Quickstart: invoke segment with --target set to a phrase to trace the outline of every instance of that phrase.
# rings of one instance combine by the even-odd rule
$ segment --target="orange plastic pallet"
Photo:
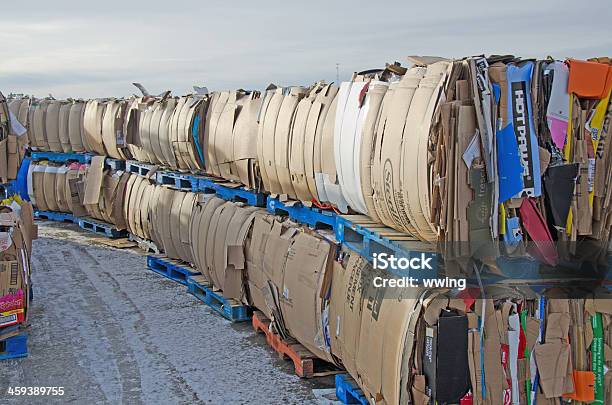
[[[267,343],[278,353],[281,358],[287,357],[293,361],[296,375],[303,378],[307,378],[318,377],[337,373],[337,370],[329,370],[330,365],[320,360],[306,348],[293,339],[289,340],[285,340],[279,335],[270,330],[270,320],[266,318],[264,314],[256,310],[252,316],[252,324],[255,331],[265,333]],[[320,361],[327,365],[326,370],[315,372],[315,367]]]

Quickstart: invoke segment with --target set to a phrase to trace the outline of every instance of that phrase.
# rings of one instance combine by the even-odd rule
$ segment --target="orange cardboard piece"
[[[580,97],[592,99],[602,99],[606,97],[612,87],[612,66],[596,62],[583,61],[577,60],[569,60],[570,70],[568,88],[569,94],[574,93]]]
[[[595,376],[593,372],[589,371],[580,371],[574,370],[573,373],[574,388],[574,392],[565,394],[562,396],[566,398],[581,402],[588,402],[594,401],[594,392]]]

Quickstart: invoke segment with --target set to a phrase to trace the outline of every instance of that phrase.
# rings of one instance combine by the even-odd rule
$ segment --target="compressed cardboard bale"
[[[371,176],[369,167],[373,146],[373,135],[382,100],[388,86],[386,82],[379,80],[376,75],[371,81],[366,77],[357,75],[351,82],[342,83],[338,94],[339,100],[346,98],[344,111],[336,110],[336,124],[334,134],[334,154],[337,167],[338,181],[345,199],[353,209],[366,215],[370,215],[366,201],[366,195],[371,196]],[[367,183],[367,187],[362,186],[362,182]],[[364,187],[368,195],[363,193]]]
[[[212,268],[209,268],[214,285],[222,291],[224,290],[226,253],[225,249],[226,245],[226,238],[229,224],[238,207],[233,202],[227,202],[223,208],[219,212],[219,216],[216,222],[216,227],[214,237]]]
[[[171,229],[175,226],[172,220],[171,211],[175,195],[172,190],[164,187],[162,188],[155,215],[156,221],[160,226],[156,227],[160,230],[159,235],[162,241],[160,241],[164,251],[168,257],[178,257],[178,248],[174,246],[173,238],[171,236]]]
[[[57,152],[63,152],[62,146],[60,140],[59,130],[59,126],[61,102],[57,100],[50,100],[47,107],[46,111],[44,124],[45,128],[46,142],[50,151]]]
[[[342,194],[340,187],[337,181],[337,174],[334,153],[334,142],[335,120],[339,100],[337,94],[333,100],[326,115],[321,134],[321,172],[320,181],[317,185],[317,189],[321,202],[327,202],[338,208],[342,213],[348,213],[348,205]]]
[[[226,264],[224,288],[224,296],[234,299],[247,305],[249,304],[247,293],[248,289],[248,284],[247,286],[249,258],[247,253],[249,240],[254,221],[258,216],[265,212],[263,208],[247,207],[243,209],[239,209],[231,220],[226,238]]]
[[[386,225],[410,233],[415,233],[414,227],[410,223],[404,210],[403,197],[401,190],[401,167],[402,150],[399,146],[402,142],[406,120],[415,93],[421,80],[427,71],[425,67],[416,66],[409,69],[399,82],[392,83],[389,87],[394,89],[388,93],[385,98],[390,97],[389,102],[390,108],[382,136],[377,138],[380,145],[379,163],[372,167],[377,169],[378,173],[372,173],[372,178],[376,200],[382,207],[379,217],[384,221],[391,220]]]
[[[283,98],[276,123],[274,135],[274,163],[278,180],[278,186],[269,191],[276,194],[285,194],[295,198],[295,191],[291,182],[289,167],[290,141],[291,129],[296,108],[299,102],[306,94],[306,88],[296,86],[289,88],[288,93]]]
[[[47,140],[45,120],[46,122],[46,115],[47,109],[50,103],[50,100],[41,100],[33,102],[32,106],[30,123],[32,123],[32,136],[30,137],[31,145],[39,150],[50,150]]]
[[[62,102],[60,107],[59,114],[59,136],[62,149],[63,152],[66,153],[72,152],[69,133],[69,117],[72,103],[68,102]]]
[[[106,102],[93,99],[87,102],[84,113],[83,122],[86,144],[89,152],[93,152],[99,155],[106,155],[106,151],[104,147],[102,136],[102,123],[105,107],[106,109]]]
[[[352,376],[358,375],[356,361],[359,344],[359,331],[361,323],[362,307],[362,295],[364,288],[365,273],[371,271],[371,265],[361,256],[347,249],[343,250],[344,258],[343,262],[334,262],[329,312],[329,322],[331,349],[332,354],[341,360],[343,365]]]
[[[304,175],[310,195],[317,201],[326,200],[323,184],[322,176],[322,138],[323,128],[328,111],[333,100],[337,92],[337,87],[330,84],[326,85],[321,84],[316,91],[316,96],[309,110],[304,130]],[[294,188],[298,187],[301,191],[303,187],[294,185]]]
[[[66,189],[65,188],[67,183],[66,180],[67,173],[69,169],[67,165],[62,165],[64,166],[59,167],[55,176],[55,194],[59,211],[64,212],[70,212],[70,208],[68,204]]]
[[[51,211],[59,211],[59,208],[56,196],[56,189],[55,185],[56,177],[59,167],[51,165],[47,165],[44,172],[43,179],[43,195],[47,209]]]
[[[235,204],[235,209],[232,211],[227,209],[223,211],[223,215],[219,220],[218,229],[225,229],[225,238],[219,243],[223,236],[223,232],[217,232],[217,239],[215,242],[215,256],[214,260],[215,264],[216,277],[222,286],[218,287],[222,290],[225,297],[242,301],[244,281],[243,282],[244,256],[244,241],[247,230],[243,229],[248,219],[252,222],[251,213],[258,209],[255,207],[241,207]],[[243,235],[240,236],[242,229]]]
[[[134,191],[136,182],[139,176],[131,174],[128,179],[126,184],[125,191],[124,201],[125,201],[123,208],[123,214],[127,229],[131,233],[137,236],[143,237],[135,233],[134,218],[133,210],[135,209],[134,204],[135,195]]]
[[[196,195],[195,193],[188,192],[184,193],[184,197],[177,223],[179,230],[179,240],[182,247],[182,260],[189,263],[193,263],[193,257],[191,253],[191,243],[189,229],[191,216],[195,207]]]
[[[216,287],[219,288],[220,283],[217,277],[214,260],[215,254],[215,244],[217,239],[218,225],[223,211],[227,209],[233,209],[234,205],[228,202],[226,202],[215,209],[212,214],[208,229],[208,232],[206,236],[205,249],[206,250],[205,257],[206,273],[209,277],[209,281]]]
[[[44,165],[34,163],[30,165],[28,172],[28,195],[34,206],[39,210],[44,211],[48,211],[49,209],[46,203],[44,192],[44,176],[46,168],[46,164]]]
[[[314,145],[314,135],[311,139],[311,141],[307,146],[306,141],[306,127],[309,114],[315,100],[317,96],[317,92],[321,91],[323,85],[317,82],[309,91],[307,96],[300,100],[296,108],[291,131],[289,149],[289,170],[293,189],[295,194],[290,197],[303,201],[310,201],[315,198],[310,191],[307,180],[305,158],[310,154],[311,168]],[[307,154],[306,147],[312,148]],[[314,131],[310,130],[313,136]],[[312,171],[309,175],[313,176]]]
[[[259,119],[258,140],[258,157],[263,185],[264,189],[269,192],[279,192],[280,186],[276,172],[275,157],[275,142],[274,144],[276,126],[280,110],[284,97],[282,88],[274,88],[267,91],[265,97]]]
[[[434,224],[430,217],[430,204],[431,180],[428,174],[429,148],[429,135],[433,114],[438,102],[450,65],[447,61],[441,61],[428,66],[425,75],[419,83],[419,88],[415,91],[411,105],[407,116],[402,144],[403,151],[401,163],[403,173],[400,182],[400,189],[403,195],[401,200],[405,207],[405,211],[411,224],[415,229],[420,239],[434,242],[437,238],[437,233]],[[416,178],[417,192],[410,190],[410,184],[414,185]]]
[[[123,121],[127,104],[127,102],[123,100],[109,100],[106,105],[102,119],[102,138],[104,146],[108,156],[115,159],[123,159],[126,157],[121,150],[125,142],[123,134]]]
[[[139,131],[140,145],[142,149],[147,155],[148,159],[147,161],[151,163],[157,163],[157,159],[153,151],[152,144],[152,131],[158,130],[156,129],[154,123],[152,126],[153,117],[159,105],[157,100],[146,105],[140,113]]]
[[[193,209],[190,221],[190,231],[191,251],[195,266],[200,272],[206,276],[208,280],[212,280],[207,267],[207,245],[206,245],[211,222],[216,209],[225,203],[224,200],[209,194],[198,194],[199,200]]]
[[[84,137],[85,137],[83,121],[85,105],[84,101],[76,101],[70,104],[70,108],[68,120],[68,135],[71,148],[73,152],[81,152],[85,151]]]
[[[258,116],[262,103],[259,92],[251,92],[244,103],[235,124],[233,134],[233,150],[231,170],[231,179],[238,181],[250,188],[256,188],[259,184],[259,180],[257,172],[258,167],[257,156]]]
[[[67,166],[67,170],[65,176],[65,182],[64,186],[65,198],[67,206],[67,211],[79,217],[85,210],[80,200],[76,187],[76,183],[85,170],[85,165],[78,163],[72,163]]]
[[[208,100],[208,95],[200,95],[196,96],[186,96],[185,105],[180,114],[177,129],[178,133],[176,146],[189,170],[195,171],[204,169],[204,157],[202,149],[203,136]]]
[[[332,276],[332,267],[337,247],[314,232],[298,232],[292,240],[287,253],[287,261],[283,272],[282,293],[280,304],[284,324],[291,335],[318,357],[333,363],[335,361],[329,346],[329,339],[326,335],[323,318],[329,303],[327,299],[331,288]]]
[[[148,134],[149,132],[148,147],[150,152],[154,158],[154,163],[158,164],[162,163],[164,158],[161,149],[159,135],[160,137],[160,126],[162,117],[165,110],[165,105],[161,100],[157,100],[153,107],[153,111],[152,116],[149,127]]]
[[[180,151],[179,144],[180,140],[179,137],[179,133],[182,122],[188,109],[188,99],[185,97],[180,97],[177,102],[176,106],[170,121],[169,134],[170,143],[172,147],[173,153],[176,158],[177,165],[176,165],[175,169],[188,169],[189,165],[185,160],[183,155]]]
[[[170,140],[170,122],[177,102],[176,98],[169,98],[162,102],[161,106],[163,109],[160,119],[158,132],[159,148],[161,155],[157,158],[165,165],[172,167],[176,167],[176,159]]]
[[[206,138],[204,142],[205,143],[206,169],[207,173],[217,176],[221,176],[216,158],[216,151],[215,147],[217,135],[217,131],[222,113],[228,100],[230,92],[225,91],[223,92],[213,93],[208,110],[205,126],[205,133]],[[221,132],[219,132],[219,136],[221,136]]]
[[[265,248],[268,236],[271,230],[274,221],[274,217],[263,212],[259,212],[255,215],[251,232],[245,244],[245,256],[247,264],[248,296],[248,301],[250,305],[254,306],[265,314],[269,319],[273,316],[266,302],[265,296],[268,289],[267,279],[266,279],[263,268],[263,261],[266,253]]]

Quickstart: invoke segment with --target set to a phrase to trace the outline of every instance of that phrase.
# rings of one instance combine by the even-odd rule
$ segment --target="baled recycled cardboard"
[[[50,103],[50,100],[41,100],[38,102],[33,104],[33,108],[31,111],[32,116],[30,121],[33,125],[32,124],[33,135],[29,140],[34,141],[32,145],[33,146],[40,150],[49,150],[49,146],[47,142],[46,129],[46,124],[45,126],[46,119],[46,115],[47,109]]]
[[[112,100],[107,103],[103,113],[101,130],[103,143],[108,156],[115,159],[122,159],[125,157],[119,148],[123,146],[119,143],[123,140],[123,118],[127,104],[127,102],[123,100]]]
[[[270,100],[265,110],[265,116],[260,115],[258,138],[258,156],[264,189],[272,193],[280,191],[282,195],[282,189],[280,185],[276,171],[275,156],[275,134],[277,122],[282,104],[284,99],[282,88],[276,88],[271,94],[267,93],[266,95]]]
[[[85,107],[83,122],[86,142],[88,147],[88,151],[93,152],[99,155],[106,155],[106,151],[102,139],[102,120],[106,104],[97,100],[89,100]]]
[[[337,114],[338,102],[338,97],[336,93],[327,113],[321,132],[321,173],[317,181],[317,191],[322,202],[328,202],[338,208],[342,213],[348,213],[348,205],[342,194],[340,187],[337,181],[336,163],[334,153],[334,145],[335,119]]]
[[[274,221],[273,217],[264,213],[258,213],[254,218],[252,231],[250,236],[247,240],[245,247],[247,266],[247,273],[249,293],[249,303],[259,309],[269,318],[273,315],[267,306],[265,300],[266,278],[263,268],[263,260],[266,254],[265,249],[268,237]]]
[[[236,176],[240,182],[250,188],[257,188],[258,179],[256,174],[257,160],[258,115],[263,101],[258,92],[252,92],[250,96],[245,101],[239,116],[235,123],[233,135],[233,159],[236,173],[232,173],[232,177]]]
[[[281,308],[286,327],[291,335],[317,356],[331,362],[334,361],[324,336],[323,311],[325,300],[331,286],[331,261],[335,256],[335,247],[325,240],[316,235],[305,232],[298,232],[293,239],[287,253],[287,260],[283,274],[282,293],[280,300]]]
[[[285,224],[275,221],[271,229],[266,242],[265,254],[263,260],[263,270],[267,278],[278,288],[282,288],[283,282],[283,274],[287,258],[287,253],[292,242],[294,235],[298,232],[297,228],[289,223]]]
[[[362,317],[359,336],[359,350],[357,354],[357,364],[358,380],[367,397],[377,402],[388,403],[399,403],[402,362],[409,361],[402,356],[405,351],[407,333],[415,333],[410,328],[412,317],[419,315],[418,307],[419,301],[415,296],[419,296],[419,291],[410,289],[408,297],[402,295],[407,293],[400,289],[376,288],[372,282],[374,275],[380,275],[380,271],[374,270],[369,275],[365,283],[364,298],[362,302]]]
[[[246,235],[255,217],[253,214],[259,208],[253,207],[244,207],[237,206],[233,216],[228,224],[223,257],[225,261],[224,266],[224,283],[223,293],[224,297],[231,298],[239,301],[243,301],[245,280],[243,276],[246,275],[246,264],[244,244],[246,240]]]
[[[59,167],[55,176],[55,195],[58,207],[59,210],[63,212],[69,212],[69,208],[68,203],[66,197],[66,189],[65,191],[66,183],[66,177],[68,170],[68,166]]]
[[[309,201],[314,198],[310,192],[306,178],[305,159],[307,147],[311,148],[310,154],[312,166],[312,151],[314,139],[312,137],[310,145],[306,145],[306,127],[309,114],[316,96],[317,86],[309,90],[308,96],[301,99],[296,108],[291,131],[289,148],[288,152],[289,156],[289,170],[295,195],[290,197],[303,201]]]
[[[67,153],[72,151],[69,134],[69,117],[72,104],[68,102],[62,102],[60,107],[59,114],[59,124],[58,122],[59,136],[61,145],[63,153]]]
[[[306,124],[305,132],[304,161],[306,178],[309,190],[312,196],[319,201],[328,199],[319,196],[320,189],[324,197],[326,196],[322,178],[323,174],[322,161],[323,129],[330,106],[337,93],[337,87],[330,84],[323,87],[318,93],[310,109]]]
[[[274,162],[279,183],[280,188],[275,188],[269,191],[276,194],[286,194],[289,196],[295,196],[295,192],[292,185],[289,167],[290,140],[294,114],[299,102],[306,94],[306,89],[302,87],[291,87],[283,99],[279,112],[276,124],[274,139]]]
[[[225,272],[227,260],[226,253],[226,241],[228,229],[231,221],[238,208],[235,203],[227,202],[225,208],[220,213],[215,234],[214,247],[214,255],[213,260],[214,272],[212,276],[214,284],[217,288],[224,291]]]
[[[225,92],[214,93],[211,100],[208,110],[208,116],[205,128],[207,136],[205,141],[206,145],[207,167],[207,173],[218,176],[220,175],[218,164],[216,158],[216,152],[215,145],[217,136],[222,136],[220,132],[217,134],[221,116],[229,97],[230,92],[224,91]]]
[[[104,168],[105,156],[94,156],[88,169],[87,174],[87,179],[85,187],[85,194],[83,204],[86,205],[98,204],[104,172]]]
[[[59,167],[51,165],[46,165],[43,177],[43,186],[42,190],[44,195],[43,196],[46,205],[49,211],[58,211],[59,207],[57,201],[56,195],[55,178]]]
[[[206,244],[213,215],[217,208],[224,204],[223,200],[213,196],[203,203],[197,203],[192,213],[190,230],[192,255],[194,259],[194,263],[199,271],[206,276],[208,280],[212,281],[207,265],[207,246]]]
[[[155,154],[162,164],[172,167],[176,167],[176,162],[170,141],[170,122],[177,102],[175,98],[169,98],[164,101],[160,107],[163,109],[161,117],[160,117],[158,133],[159,151],[160,155]],[[154,143],[154,149],[156,146]]]
[[[415,227],[421,240],[430,241],[435,241],[438,235],[430,217],[430,179],[428,167],[429,155],[429,134],[434,111],[438,102],[438,98],[449,71],[450,64],[444,60],[428,66],[426,74],[419,83],[419,88],[415,91],[406,120],[402,145],[403,150],[401,163],[402,171],[402,177],[400,181],[400,189],[403,194],[402,200],[411,225]],[[409,192],[416,178],[417,192]]]
[[[374,200],[374,192],[372,186],[372,166],[375,159],[375,141],[379,117],[382,113],[382,108],[383,100],[389,85],[386,83],[378,81],[369,83],[367,95],[369,106],[368,111],[363,125],[360,156],[355,156],[355,165],[359,167],[359,179],[361,190],[366,208],[367,215],[378,221]]]
[[[414,234],[415,230],[410,221],[404,209],[403,196],[401,192],[401,161],[403,149],[398,145],[402,145],[405,125],[407,116],[411,107],[413,98],[421,80],[425,76],[426,68],[418,67],[411,67],[394,88],[391,93],[387,93],[390,98],[390,105],[380,150],[380,162],[377,175],[381,189],[380,200],[385,206],[383,214],[378,216],[383,220],[387,219],[384,212],[388,212],[388,217],[392,220],[385,225]]]
[[[81,101],[77,101],[67,105],[71,106],[70,107],[68,119],[68,135],[71,149],[75,152],[83,152],[85,149],[82,140],[84,136],[83,117],[84,113],[85,103]]]
[[[54,152],[63,152],[62,146],[60,140],[59,130],[59,126],[60,112],[61,102],[56,100],[51,100],[48,105],[45,116],[45,129],[46,139],[49,149]]]
[[[223,211],[234,206],[230,203],[226,202],[215,209],[211,217],[209,228],[205,243],[206,257],[205,255],[206,263],[206,274],[208,275],[211,282],[218,289],[220,282],[217,278],[215,263],[215,247],[217,236],[219,222]]]
[[[226,179],[231,179],[231,165],[233,161],[233,140],[234,126],[241,110],[245,98],[247,97],[244,91],[233,91],[229,93],[228,99],[220,116],[214,141],[213,150],[215,154],[215,160],[218,166],[220,176]]]

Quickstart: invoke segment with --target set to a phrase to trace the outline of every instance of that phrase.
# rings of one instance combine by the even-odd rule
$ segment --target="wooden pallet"
[[[309,378],[326,376],[339,373],[340,371],[330,364],[320,359],[301,344],[294,339],[284,339],[278,334],[272,331],[270,328],[271,321],[265,317],[265,315],[259,311],[254,311],[252,317],[252,325],[256,332],[260,332],[266,335],[266,340],[269,346],[278,353],[281,359],[289,358],[293,363],[296,375],[302,378]]]

